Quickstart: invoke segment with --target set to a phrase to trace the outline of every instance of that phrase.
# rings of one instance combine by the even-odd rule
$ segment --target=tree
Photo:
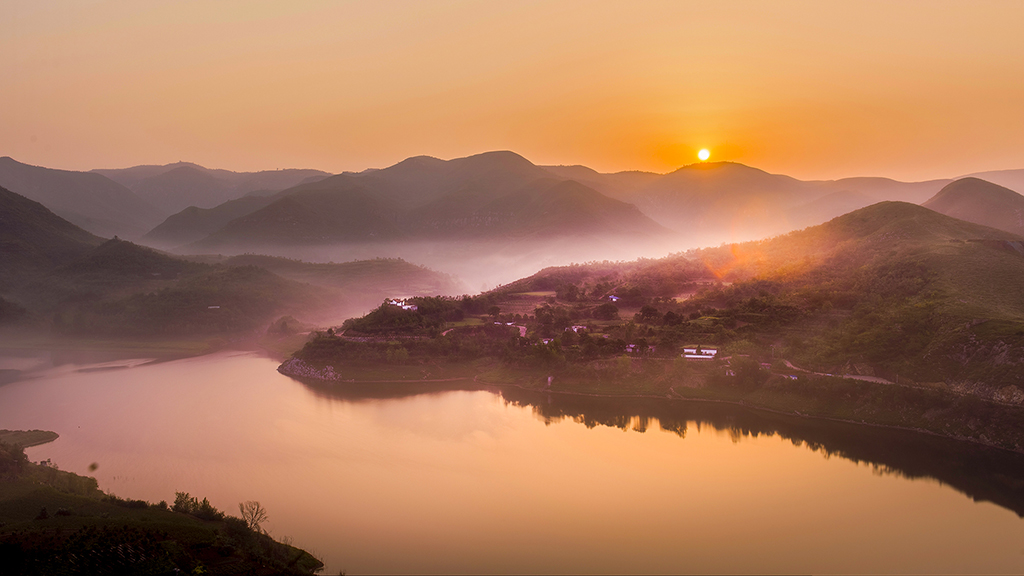
[[[251,531],[258,532],[262,532],[260,525],[268,519],[266,511],[258,501],[247,501],[239,504],[239,509],[243,519]]]
[[[645,304],[635,316],[635,320],[642,323],[649,324],[653,323],[658,320],[661,316],[658,310],[653,306]]]
[[[488,310],[488,314],[496,319],[500,313],[501,311],[500,307],[495,305],[491,306]]]
[[[593,312],[593,318],[600,320],[612,320],[618,318],[618,309],[614,304],[606,303],[595,308]]]

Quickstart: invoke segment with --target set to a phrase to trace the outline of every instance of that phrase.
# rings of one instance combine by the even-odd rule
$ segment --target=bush
[[[17,445],[11,445],[0,442],[0,477],[8,476],[13,477],[20,475],[28,462],[28,459],[24,452],[23,448]]]

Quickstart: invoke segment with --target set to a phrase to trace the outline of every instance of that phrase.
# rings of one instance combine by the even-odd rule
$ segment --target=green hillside
[[[102,239],[57,216],[43,205],[0,187],[0,291],[4,291],[27,278],[80,257],[101,243]]]
[[[52,270],[45,275],[18,288],[16,292],[29,309],[48,319],[54,333],[77,336],[178,336],[222,334],[262,328],[281,314],[303,315],[335,305],[336,292],[285,279],[256,266],[224,266],[193,263],[117,239],[108,241],[76,261]]]
[[[1024,451],[1024,369],[1024,256],[1018,251],[1021,239],[1005,232],[958,220],[912,204],[885,201],[812,228],[767,240],[693,251],[661,259],[622,263],[606,262],[551,268],[473,298],[413,299],[417,311],[386,303],[365,317],[346,322],[341,332],[312,339],[282,370],[299,377],[322,378],[335,374],[372,380],[383,365],[403,378],[437,378],[462,370],[477,371],[476,381],[591,394],[672,396],[736,402],[794,413],[920,429]],[[715,358],[694,361],[680,356],[686,347],[715,349]]]

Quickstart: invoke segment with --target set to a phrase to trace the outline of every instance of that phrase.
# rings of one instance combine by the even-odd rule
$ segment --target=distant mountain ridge
[[[294,187],[275,194],[274,201],[245,215],[238,205],[227,211],[239,217],[190,246],[189,251],[257,247],[270,243],[301,244],[430,239],[541,238],[582,235],[606,235],[646,237],[676,233],[681,244],[704,245],[761,238],[817,224],[882,200],[924,202],[950,181],[901,182],[885,178],[859,177],[828,181],[803,181],[732,162],[705,162],[688,165],[666,174],[634,171],[603,174],[584,166],[539,166],[511,151],[495,151],[447,161],[428,156],[414,156],[387,168],[344,173]],[[571,188],[577,196],[575,209],[567,203],[543,197],[542,189],[564,196]],[[189,234],[166,231],[167,235],[183,238]],[[578,186],[555,186],[557,182],[575,182]],[[584,187],[595,194],[579,195]],[[654,222],[642,221],[638,213]]]
[[[258,246],[269,243],[306,244],[428,239],[540,239],[564,236],[615,236],[650,237],[669,233],[633,206],[610,198],[579,183],[553,178],[551,173],[512,152],[493,152],[447,161],[424,156],[410,158],[386,169],[358,173],[345,173],[280,192],[269,205],[227,223],[223,228],[189,247],[196,250],[217,250],[232,246]]]
[[[192,206],[170,216],[162,223],[142,237],[142,241],[156,247],[171,248],[197,241],[223,228],[228,222],[256,211],[271,203],[274,199],[264,196],[247,196],[233,200],[229,200],[213,208],[200,208]]]
[[[949,216],[963,220],[1003,230],[1020,235],[1024,235],[1024,196],[1002,186],[975,177],[966,177],[948,184],[933,197],[924,203],[923,206]]]
[[[225,202],[256,193],[267,195],[301,184],[329,177],[331,173],[309,169],[290,169],[253,172],[237,172],[221,169],[210,169],[191,162],[179,162],[160,166],[146,165],[122,169],[97,169],[92,171],[120,183],[168,213],[175,213],[190,206],[201,208],[213,208]]]
[[[23,164],[9,157],[1,157],[0,162],[0,186],[42,204],[59,216],[82,228],[100,236],[109,237],[116,235],[132,238],[138,238],[166,217],[165,213],[139,197],[130,190],[100,174],[53,169]]]

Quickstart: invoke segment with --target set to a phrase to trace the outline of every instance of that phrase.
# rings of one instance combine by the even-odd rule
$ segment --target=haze
[[[604,172],[636,169],[665,172],[695,160],[698,149],[710,148],[713,160],[730,160],[805,179],[868,175],[921,180],[1017,166],[1024,149],[1024,79],[1019,72],[1024,50],[1019,34],[1024,5],[1018,2],[838,3],[795,2],[495,3],[461,2],[400,3],[268,2],[175,3],[148,1],[124,2],[7,2],[0,5],[0,151],[23,162],[55,168],[82,170],[185,161],[242,171],[304,166],[334,172],[387,166],[418,153],[451,159],[487,150],[512,149],[539,164],[583,164]]]
[[[1024,573],[1024,75],[1024,2],[336,2],[0,1],[0,551],[0,574],[464,573]]]

